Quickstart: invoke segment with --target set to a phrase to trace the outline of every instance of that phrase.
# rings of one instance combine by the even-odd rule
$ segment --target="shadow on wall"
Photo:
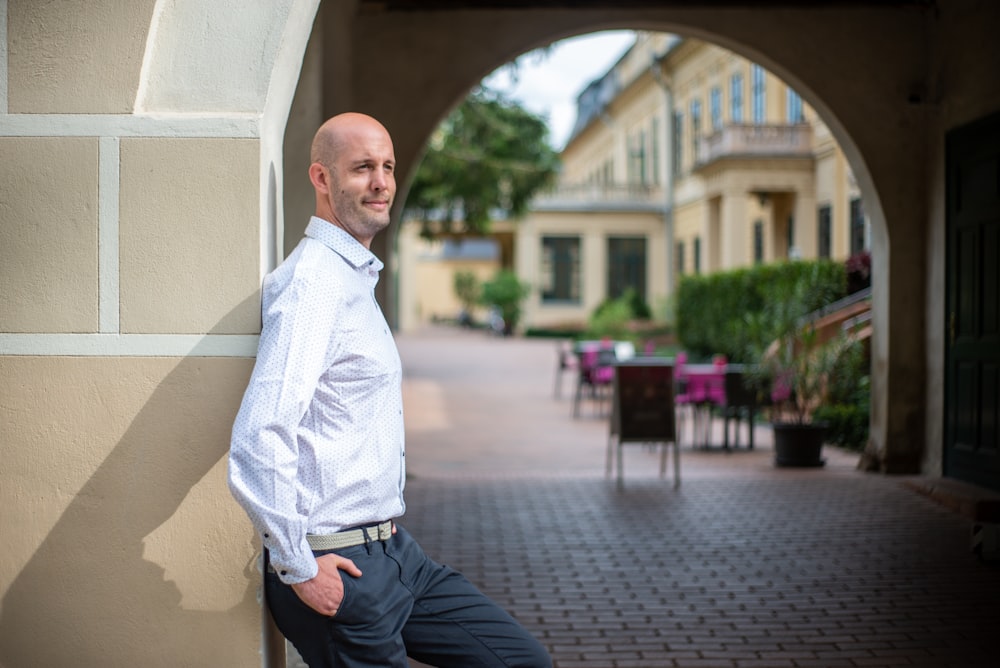
[[[224,483],[231,426],[253,365],[247,358],[184,358],[180,360],[164,358],[63,358],[58,369],[91,364],[109,384],[126,377],[133,386],[155,386],[116,445],[76,495],[3,597],[0,621],[0,665],[12,668],[31,666],[110,666],[245,665],[248,652],[256,658],[260,631],[256,592],[260,577],[254,563],[244,563],[257,548],[252,530]],[[67,373],[67,381],[80,386],[63,389],[78,394],[84,411],[116,412],[107,402],[123,392],[89,381],[85,373]],[[38,495],[60,495],[64,471],[52,470]],[[183,565],[174,574],[157,562]],[[70,430],[49,429],[50,433],[67,433],[66,440],[75,439]],[[247,547],[236,537],[245,525]],[[260,299],[256,292],[235,310]],[[230,599],[219,603],[221,591],[228,591]],[[155,549],[154,562],[144,552]],[[45,405],[34,405],[32,410],[45,411]],[[190,495],[199,503],[185,504]],[[25,512],[14,507],[4,512]]]

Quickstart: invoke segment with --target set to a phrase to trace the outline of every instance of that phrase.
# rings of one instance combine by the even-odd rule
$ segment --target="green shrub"
[[[869,436],[870,408],[870,378],[868,368],[868,358],[864,355],[862,346],[856,346],[842,362],[835,374],[831,376],[829,391],[829,403],[817,409],[813,419],[828,423],[828,442],[856,451],[863,451]]]
[[[481,289],[479,282],[474,273],[470,271],[458,271],[453,276],[453,291],[465,310],[471,312],[473,308],[479,300]]]
[[[633,340],[638,337],[631,325],[635,321],[648,321],[651,317],[651,311],[649,307],[633,288],[629,288],[619,297],[612,299],[607,299],[598,306],[591,315],[588,321],[587,335],[594,338],[608,337],[617,340]]]
[[[776,319],[767,311],[788,302],[787,296],[803,283],[809,284],[809,299],[795,304],[803,309],[798,315],[803,315],[846,295],[846,273],[843,263],[826,260],[785,261],[705,275],[685,275],[678,284],[676,308],[676,331],[679,342],[693,358],[706,358],[721,352],[732,362],[752,362],[750,351],[759,346],[759,341],[776,339],[778,331],[770,331]]]
[[[832,404],[819,407],[814,414],[814,420],[827,423],[828,427],[827,442],[855,451],[862,452],[868,440],[869,430],[869,409],[867,404],[863,406],[854,404]]]
[[[606,337],[616,340],[623,340],[629,336],[629,324],[633,317],[631,306],[624,300],[619,299],[606,302],[594,311],[588,322],[588,335],[594,338],[601,338]]]

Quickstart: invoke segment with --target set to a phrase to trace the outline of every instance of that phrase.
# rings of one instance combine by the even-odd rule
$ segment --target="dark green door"
[[[1000,113],[990,117],[952,131],[947,136],[947,211],[946,326],[945,475],[1000,490]]]

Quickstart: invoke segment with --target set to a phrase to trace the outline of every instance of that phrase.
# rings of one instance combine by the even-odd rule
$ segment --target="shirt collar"
[[[304,234],[322,243],[341,256],[350,264],[357,269],[368,265],[377,272],[381,271],[384,267],[384,263],[368,249],[340,227],[319,217],[312,216]]]

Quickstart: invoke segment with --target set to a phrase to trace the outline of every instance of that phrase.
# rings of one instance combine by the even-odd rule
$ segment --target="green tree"
[[[459,271],[454,274],[453,279],[453,287],[454,293],[462,304],[462,312],[460,316],[461,323],[468,326],[473,324],[473,310],[479,301],[481,292],[481,286],[475,274],[470,271]]]
[[[535,193],[553,182],[558,168],[558,156],[548,143],[548,128],[544,121],[499,94],[479,87],[455,109],[433,135],[407,195],[404,211],[405,216],[423,221],[422,236],[468,232],[486,233],[494,213],[498,209],[505,217],[518,218],[525,214]]]
[[[519,280],[514,272],[507,270],[501,270],[489,281],[482,283],[481,301],[485,304],[496,307],[499,311],[504,320],[504,334],[512,334],[519,323],[522,313],[522,301],[529,295],[530,287]]]

